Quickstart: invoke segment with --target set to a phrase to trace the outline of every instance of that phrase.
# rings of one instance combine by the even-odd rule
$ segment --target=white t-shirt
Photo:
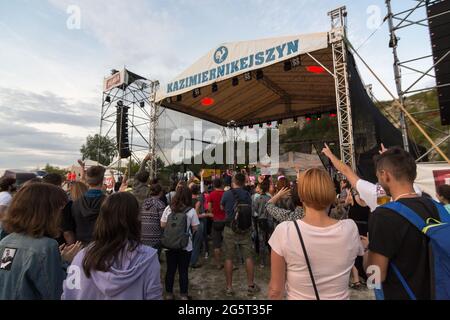
[[[349,299],[349,288],[348,284],[351,270],[358,255],[363,255],[364,251],[356,225],[353,220],[342,220],[331,226],[323,228],[309,225],[297,219],[305,245],[320,298],[324,300],[344,300]],[[286,280],[286,296],[288,300],[316,300],[312,283],[299,238],[294,222],[290,221],[278,225],[269,241],[270,246],[276,253],[284,258],[287,267]]]
[[[358,192],[360,197],[367,205],[372,213],[379,206],[377,199],[380,197],[385,197],[386,193],[381,186],[382,185],[372,183],[362,179],[359,179],[356,184],[356,189]],[[412,184],[416,193],[420,196],[423,194],[421,190],[416,184]]]
[[[191,209],[186,213],[187,217],[187,225],[190,226],[194,227],[199,225],[200,223],[197,215],[195,209]],[[161,222],[167,223],[168,217],[172,212],[170,206],[167,206],[164,211],[161,220]],[[192,242],[192,237],[191,228],[189,228],[189,232],[190,236],[188,244],[184,249],[185,250],[189,252],[192,251],[193,247]]]
[[[5,191],[4,192],[0,192],[0,206],[4,206],[8,207],[10,204],[12,200],[12,197],[9,192]]]

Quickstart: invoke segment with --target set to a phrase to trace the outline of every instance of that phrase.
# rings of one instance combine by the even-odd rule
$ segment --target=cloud
[[[93,104],[83,102],[71,103],[66,99],[51,92],[47,92],[40,94],[28,91],[0,87],[0,113],[3,119],[23,123],[56,124],[65,124],[87,128],[91,128],[98,127],[99,119],[99,107]]]
[[[41,94],[23,90],[4,88],[0,87],[0,137],[0,149],[2,153],[0,160],[0,168],[34,168],[38,165],[43,166],[47,163],[63,166],[73,163],[80,155],[79,150],[85,139],[85,132],[97,133],[98,129],[99,114],[95,105],[85,102],[73,102],[49,92]],[[65,129],[64,131],[58,130],[62,125]]]

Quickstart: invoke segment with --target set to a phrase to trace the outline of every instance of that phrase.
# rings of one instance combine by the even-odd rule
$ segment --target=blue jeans
[[[207,220],[203,218],[201,219],[200,220],[200,225],[199,225],[197,230],[193,235],[193,248],[191,257],[190,261],[190,265],[192,266],[197,264],[201,251],[202,245],[204,245],[205,239],[205,232],[207,231],[206,224]],[[207,237],[206,240],[207,242]]]

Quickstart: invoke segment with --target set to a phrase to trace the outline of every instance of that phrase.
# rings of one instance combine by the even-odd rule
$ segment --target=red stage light
[[[336,113],[330,113],[330,118],[334,118],[338,116],[337,115]]]
[[[307,66],[306,69],[309,72],[319,74],[325,73],[325,69],[323,67],[319,66]]]
[[[214,99],[209,97],[206,97],[201,100],[201,105],[206,107],[214,105],[215,101]]]
[[[310,117],[306,117],[305,121],[306,119],[306,122],[311,122],[312,118]]]

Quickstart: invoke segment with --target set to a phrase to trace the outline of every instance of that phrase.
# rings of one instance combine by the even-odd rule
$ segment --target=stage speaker
[[[129,107],[123,106],[117,106],[116,136],[117,146],[119,153],[120,159],[129,158],[131,154],[129,143],[128,117],[128,111]]]
[[[438,86],[443,86],[437,88],[439,106],[442,125],[450,125],[450,41],[450,0],[444,0],[440,1],[429,1],[427,4],[428,21],[432,47],[433,60],[435,65],[443,56],[448,55],[440,62],[435,66],[436,82]]]

